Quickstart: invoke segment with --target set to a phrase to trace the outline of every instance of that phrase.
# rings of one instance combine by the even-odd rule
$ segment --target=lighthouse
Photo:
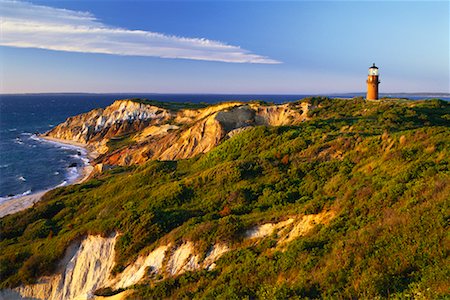
[[[375,65],[375,63],[373,63],[373,64],[369,69],[368,73],[367,86],[367,95],[366,99],[369,100],[378,100],[378,84],[380,83],[378,79],[379,76],[378,69]]]

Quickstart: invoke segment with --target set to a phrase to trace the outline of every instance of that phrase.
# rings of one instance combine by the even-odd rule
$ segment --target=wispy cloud
[[[254,54],[237,46],[228,45],[222,42],[199,38],[192,38],[173,36],[154,32],[138,30],[132,30],[105,25],[89,12],[83,12],[38,5],[27,2],[0,0],[0,8],[1,28],[0,45],[5,46],[27,48],[37,48],[61,51],[137,56],[148,56],[166,58],[173,58],[240,63],[276,64],[281,62],[260,55]]]

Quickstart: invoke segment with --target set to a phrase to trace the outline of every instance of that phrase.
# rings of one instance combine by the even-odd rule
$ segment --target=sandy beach
[[[7,200],[0,204],[0,218],[7,215],[26,209],[32,206],[37,202],[41,200],[42,196],[47,192],[55,188],[55,187],[42,191],[37,192],[32,194],[20,197]],[[79,148],[83,149],[87,158],[88,158],[90,162],[98,156],[97,152],[88,151],[85,145],[78,143],[49,137],[39,136],[40,139],[55,143],[62,144],[70,145]],[[69,185],[82,183],[88,179],[93,170],[93,166],[89,164],[82,168],[80,175],[77,179],[69,183]]]
[[[85,152],[86,150],[86,155],[89,159],[91,161],[98,157],[99,154],[97,152],[88,150],[85,144],[80,143],[67,140],[64,140],[51,137],[47,136],[39,136],[39,139],[45,140],[49,142],[53,142],[57,144],[63,144],[72,146],[83,149]]]

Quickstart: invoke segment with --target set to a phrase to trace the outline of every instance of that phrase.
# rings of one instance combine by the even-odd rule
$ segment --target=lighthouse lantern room
[[[367,100],[378,100],[378,92],[379,76],[378,69],[375,65],[375,63],[373,63],[373,64],[369,69],[367,83]]]

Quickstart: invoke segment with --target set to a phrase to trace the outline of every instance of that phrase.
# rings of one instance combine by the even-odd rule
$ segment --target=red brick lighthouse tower
[[[378,100],[378,84],[380,83],[378,79],[378,69],[375,65],[375,63],[372,64],[374,65],[370,67],[368,72],[367,87],[367,95],[366,99],[369,100]]]

